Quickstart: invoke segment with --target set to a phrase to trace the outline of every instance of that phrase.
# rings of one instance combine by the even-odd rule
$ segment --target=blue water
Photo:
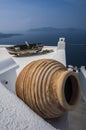
[[[66,44],[67,42],[66,48],[67,52],[66,50],[67,60],[67,64],[69,64],[80,67],[81,65],[85,65],[86,67],[86,32],[57,32],[53,31],[49,32],[45,31],[29,31],[31,32],[27,32],[22,35],[19,36],[15,36],[7,38],[0,39],[0,44],[21,44],[25,42],[26,41],[33,43],[34,42],[43,43],[44,45],[55,46],[56,46],[58,41],[59,37],[65,37],[66,39]]]

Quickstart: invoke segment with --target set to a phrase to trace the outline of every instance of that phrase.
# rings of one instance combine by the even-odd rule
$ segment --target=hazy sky
[[[86,0],[0,0],[0,32],[11,32],[27,30],[31,28],[46,27],[53,27],[62,28],[69,27],[78,28],[82,28],[86,29]]]

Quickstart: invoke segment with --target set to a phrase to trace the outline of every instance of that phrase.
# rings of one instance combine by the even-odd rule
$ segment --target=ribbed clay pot
[[[65,66],[57,61],[50,59],[42,59],[40,60],[34,61],[27,65],[20,73],[17,79],[16,84],[16,92],[19,97],[28,105],[37,113],[44,118],[53,118],[61,116],[65,111],[74,110],[77,106],[78,103],[80,99],[80,88],[79,81],[76,75],[71,71],[69,71],[64,67]]]

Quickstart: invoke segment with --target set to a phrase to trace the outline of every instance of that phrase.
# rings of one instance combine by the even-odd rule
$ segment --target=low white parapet
[[[0,61],[0,82],[8,89],[12,92],[15,93],[15,84],[17,76],[16,70],[18,66],[14,60],[10,57],[6,59]]]
[[[2,45],[4,44],[0,45],[0,48],[11,47],[15,46],[10,44],[8,45]]]
[[[86,79],[86,71],[85,66],[81,66],[81,68],[80,69]]]
[[[7,58],[7,59],[0,61],[0,75],[14,68],[18,67],[18,66],[15,61],[11,58]]]
[[[86,71],[85,66],[81,66],[79,74],[78,72],[77,74],[80,80],[81,88],[83,98],[86,103]]]

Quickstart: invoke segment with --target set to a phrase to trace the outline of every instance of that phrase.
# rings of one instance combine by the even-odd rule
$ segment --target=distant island
[[[35,28],[27,30],[29,31],[39,31],[43,32],[47,31],[48,32],[52,31],[57,32],[76,32],[83,31],[85,30],[74,28],[60,28],[48,27],[43,27],[39,28]]]
[[[11,33],[13,34],[9,33],[0,33],[0,39],[3,38],[7,38],[15,36],[21,36],[23,34]]]

